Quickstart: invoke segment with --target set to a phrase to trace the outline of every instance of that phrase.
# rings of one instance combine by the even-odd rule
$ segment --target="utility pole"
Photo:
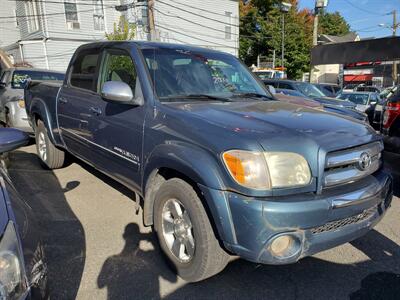
[[[318,31],[319,17],[320,11],[324,9],[328,4],[328,0],[316,0],[315,3],[314,23],[313,24],[313,44],[312,46],[314,47],[318,45]],[[310,84],[312,81],[314,70],[314,66],[311,65],[310,68],[309,79]]]
[[[148,0],[148,23],[149,27],[150,39],[151,41],[156,40],[155,28],[154,13],[154,0]]]
[[[284,67],[285,51],[285,14],[289,12],[289,11],[292,6],[290,3],[282,2],[281,5],[280,9],[282,14],[282,33],[281,52],[281,63],[282,71],[284,71]]]
[[[397,32],[397,28],[399,24],[397,22],[397,14],[396,10],[393,10],[392,15],[393,13],[393,37],[395,37]],[[392,76],[394,83],[395,86],[397,83],[397,76],[398,78],[397,71],[397,60],[393,61]]]
[[[281,49],[282,47],[281,54],[281,63],[282,71],[284,71],[284,61],[285,53],[284,55],[285,49],[285,15],[283,12],[282,17],[282,42]]]

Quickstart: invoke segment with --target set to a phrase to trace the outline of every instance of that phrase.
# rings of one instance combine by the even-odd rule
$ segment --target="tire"
[[[161,248],[167,257],[174,269],[181,278],[189,282],[195,282],[203,280],[212,276],[222,271],[227,264],[230,257],[221,247],[215,235],[204,207],[196,192],[193,187],[183,180],[178,178],[173,178],[163,183],[156,194],[154,208],[154,223]],[[172,249],[182,249],[183,246],[183,251],[178,251],[181,255],[175,255]],[[174,247],[175,242],[184,245],[180,247]],[[180,210],[180,217],[174,217],[174,215],[178,215]],[[176,208],[177,203],[181,209]],[[169,208],[175,207],[175,211],[173,214],[174,209]]]
[[[38,120],[37,125],[35,129],[35,135],[37,154],[39,157],[42,164],[46,167],[50,169],[55,169],[60,168],[64,165],[65,157],[65,152],[55,147],[51,141],[48,136],[47,130],[44,125],[44,123],[40,120]]]

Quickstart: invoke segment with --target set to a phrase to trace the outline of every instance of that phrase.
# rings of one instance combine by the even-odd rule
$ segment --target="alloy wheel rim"
[[[182,263],[187,263],[191,261],[194,255],[195,249],[195,240],[193,234],[192,222],[187,211],[181,202],[176,199],[169,199],[164,204],[162,212],[162,233],[167,246],[171,253]]]
[[[46,161],[47,157],[47,147],[44,134],[43,132],[40,132],[38,138],[38,147],[40,158],[44,161]]]

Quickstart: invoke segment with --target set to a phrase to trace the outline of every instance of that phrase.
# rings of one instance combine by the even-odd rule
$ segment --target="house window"
[[[227,25],[225,25],[225,39],[227,40],[231,40],[232,38],[232,28],[231,24],[232,20],[232,13],[230,12],[225,12],[226,20]]]
[[[69,29],[79,29],[80,27],[78,18],[77,5],[75,0],[72,0],[68,2],[64,2],[65,15],[66,19],[67,27]]]
[[[32,0],[27,0],[29,1],[25,1],[24,6],[25,4],[25,11],[27,16],[27,23],[28,31],[29,33],[34,32],[39,30],[39,13],[38,4],[36,1]]]
[[[93,18],[94,22],[94,30],[103,31],[104,29],[104,20],[103,5],[103,1],[101,0],[93,0],[94,10]]]

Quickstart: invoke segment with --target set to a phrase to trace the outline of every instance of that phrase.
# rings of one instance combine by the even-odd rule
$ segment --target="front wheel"
[[[190,184],[178,178],[174,178],[164,182],[159,189],[156,196],[154,209],[155,227],[161,247],[177,273],[180,277],[189,282],[195,282],[203,280],[216,274],[223,270],[227,264],[230,256],[222,249],[215,235],[204,207],[196,192]]]
[[[63,166],[65,159],[65,152],[55,147],[51,141],[48,136],[47,130],[42,121],[39,119],[37,125],[35,129],[35,137],[36,143],[37,153],[42,163],[46,167],[50,169],[55,169],[60,168]]]

